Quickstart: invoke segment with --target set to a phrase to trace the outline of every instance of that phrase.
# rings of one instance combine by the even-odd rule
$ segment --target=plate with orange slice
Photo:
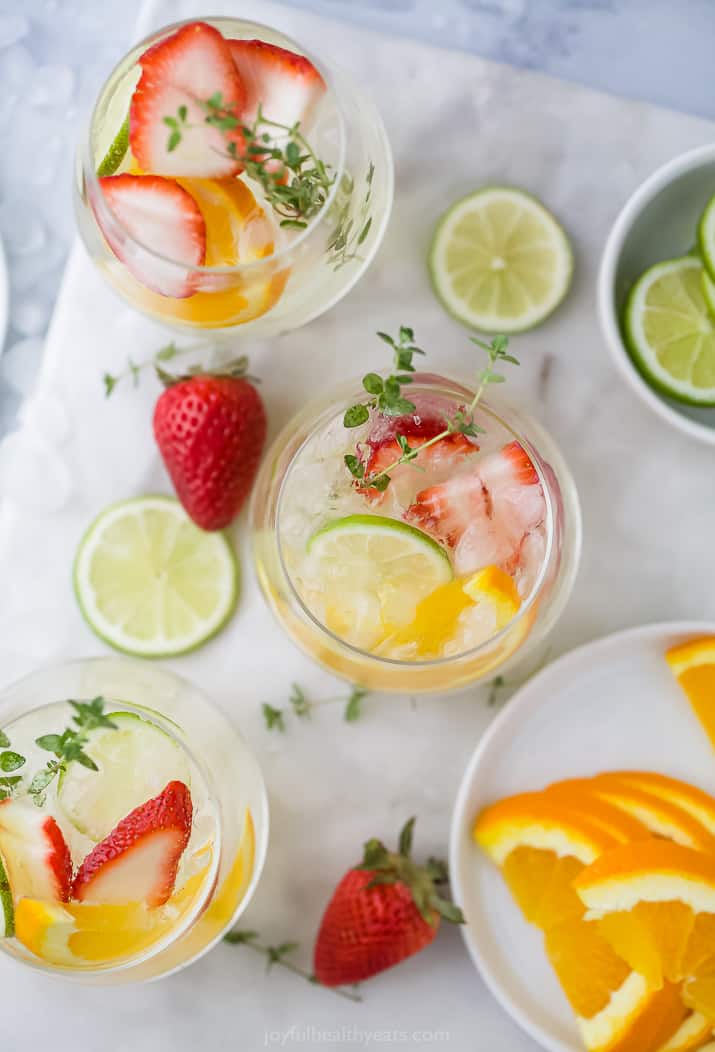
[[[464,775],[453,813],[450,850],[452,890],[467,919],[463,932],[468,950],[488,987],[514,1019],[549,1052],[695,1052],[715,1042],[715,623],[681,622],[630,629],[579,648],[542,670],[517,692],[480,742]]]

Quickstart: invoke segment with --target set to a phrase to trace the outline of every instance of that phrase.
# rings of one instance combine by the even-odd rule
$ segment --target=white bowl
[[[715,409],[685,405],[658,393],[639,373],[626,348],[621,331],[620,320],[627,293],[634,282],[647,268],[658,262],[687,254],[695,245],[697,222],[706,203],[715,192],[715,145],[706,145],[682,154],[655,171],[629,198],[615,222],[608,237],[602,257],[598,282],[598,310],[603,333],[618,368],[637,395],[664,420],[694,438],[715,446]]]

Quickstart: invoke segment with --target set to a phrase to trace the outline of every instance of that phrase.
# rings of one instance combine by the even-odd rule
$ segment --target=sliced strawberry
[[[192,803],[189,789],[181,781],[171,781],[158,796],[137,807],[118,823],[114,830],[89,853],[78,870],[72,886],[72,897],[83,902],[105,903],[144,902],[151,907],[160,906],[168,900],[172,893],[180,860],[189,840],[192,822]]]
[[[99,179],[102,191],[118,223],[103,222],[97,213],[104,234],[112,250],[142,284],[163,295],[175,298],[184,298],[193,294],[195,283],[185,268],[202,265],[205,259],[206,229],[202,213],[189,193],[172,180],[160,176],[122,174]]]
[[[326,91],[326,85],[321,75],[306,57],[263,41],[255,40],[231,40],[227,42],[234,62],[246,90],[246,101],[242,114],[245,124],[251,124],[255,120],[260,104],[264,116],[275,122],[290,126],[300,121],[302,131],[309,127],[320,99]]]
[[[227,152],[228,142],[241,140],[240,130],[225,132],[206,123],[207,112],[201,104],[220,94],[222,107],[239,117],[245,108],[246,94],[227,42],[218,30],[204,22],[194,22],[184,26],[146,51],[139,59],[142,74],[131,100],[129,138],[132,153],[142,169],[159,175],[218,178],[237,174],[241,164]],[[170,151],[168,147],[170,134],[165,118],[176,119],[181,107],[186,107],[186,118],[182,125],[180,142]]]
[[[65,901],[69,899],[72,876],[72,865],[70,853],[61,830],[55,820],[27,800],[8,799],[0,803],[0,851],[14,899],[25,897]]]
[[[414,413],[395,417],[378,415],[362,447],[362,459],[366,475],[376,474],[390,467],[402,454],[396,435],[403,435],[411,447],[415,448],[432,439],[445,430],[447,417],[454,411],[454,402],[432,395],[418,395],[413,396],[415,407]],[[430,471],[433,478],[441,473],[450,474],[459,460],[478,451],[479,445],[459,432],[444,437],[415,458],[409,467],[398,467],[390,473],[393,481],[417,467]],[[361,490],[372,505],[380,504],[385,498],[385,493],[370,487]]]
[[[526,539],[543,521],[546,508],[543,492],[536,470],[522,446],[517,442],[512,442],[499,451],[485,457],[475,465],[474,471],[455,476],[444,482],[421,491],[405,514],[405,520],[422,529],[454,550],[454,564],[457,574],[471,573],[484,566],[494,564],[512,574],[517,568]]]

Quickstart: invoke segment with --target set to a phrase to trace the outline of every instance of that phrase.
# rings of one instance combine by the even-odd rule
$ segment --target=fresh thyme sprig
[[[292,941],[286,942],[276,945],[268,945],[258,942],[259,933],[254,931],[235,930],[228,933],[224,936],[224,941],[230,944],[247,946],[266,957],[266,970],[270,971],[276,965],[280,966],[316,985],[322,986],[314,975],[287,958],[299,948],[299,944]],[[356,990],[337,987],[323,987],[336,995],[354,1002],[362,1002],[363,998]]]
[[[507,353],[508,339],[505,335],[497,335],[488,343],[476,336],[470,337],[470,341],[487,352],[489,363],[477,374],[477,391],[468,406],[460,408],[445,421],[445,428],[433,437],[417,446],[411,447],[405,435],[396,432],[395,439],[400,449],[400,456],[378,472],[366,476],[364,460],[357,454],[346,454],[344,458],[347,469],[361,488],[385,491],[390,484],[392,471],[399,466],[414,460],[424,451],[450,435],[458,433],[473,437],[484,431],[475,421],[474,413],[488,384],[504,382],[505,377],[494,370],[498,361],[519,365],[518,359]],[[397,375],[391,375],[384,380],[377,373],[368,373],[363,378],[363,386],[368,393],[376,396],[373,400],[351,406],[345,413],[343,423],[346,428],[356,427],[367,421],[371,409],[389,416],[413,413],[416,405],[402,396],[401,385],[412,382],[412,353],[426,353],[413,345],[414,335],[412,328],[401,326],[398,342],[386,334],[378,331],[378,336],[392,346],[395,352]]]
[[[93,771],[99,770],[96,763],[84,750],[90,731],[100,727],[116,729],[116,724],[104,713],[105,700],[100,696],[89,702],[68,701],[74,710],[72,721],[76,726],[69,726],[60,734],[53,733],[40,736],[35,741],[40,748],[53,754],[55,759],[48,761],[44,768],[37,772],[29,785],[28,792],[37,806],[41,807],[45,801],[47,788],[59,773],[66,770],[70,763],[76,762]]]
[[[290,125],[271,120],[264,114],[260,105],[252,123],[244,124],[232,106],[225,103],[221,94],[217,92],[209,98],[197,102],[205,114],[204,123],[219,130],[226,140],[226,154],[242,164],[247,175],[259,182],[269,203],[281,218],[280,226],[303,230],[311,218],[320,212],[327,200],[335,180],[331,168],[318,157],[300,129],[300,120]],[[167,149],[170,153],[179,146],[186,131],[203,125],[190,122],[187,107],[181,105],[173,116],[167,115],[162,119],[169,130]],[[281,142],[276,141],[275,133],[279,134]]]
[[[4,772],[0,778],[0,801],[4,800],[11,796],[17,786],[22,780],[22,776],[11,774],[24,765],[26,761],[25,757],[11,749],[11,743],[9,738],[0,728],[0,766],[0,771]]]
[[[116,374],[105,373],[103,377],[105,397],[109,397],[120,382],[131,377],[134,387],[138,386],[142,372],[149,369],[153,370],[160,382],[167,386],[190,377],[206,373],[207,367],[201,363],[183,369],[178,373],[169,372],[165,367],[166,363],[185,356],[210,349],[211,345],[204,342],[191,344],[180,348],[172,341],[161,348],[149,358],[138,364],[129,357],[126,370]],[[248,359],[244,355],[224,365],[210,368],[211,374],[236,377],[245,377],[253,383],[259,382],[256,377],[249,377],[247,373]]]
[[[297,684],[293,682],[288,700],[293,714],[300,718],[309,718],[313,708],[333,704],[344,704],[343,718],[347,722],[356,722],[362,714],[362,702],[369,692],[365,689],[357,685],[353,686],[347,698],[343,697],[330,698],[319,701],[313,701],[308,698],[304,690]],[[275,707],[264,701],[262,705],[262,711],[267,730],[286,731],[285,716],[287,710]]]

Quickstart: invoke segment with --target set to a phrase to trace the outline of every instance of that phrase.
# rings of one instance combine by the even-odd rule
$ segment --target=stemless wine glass
[[[182,180],[207,220],[207,236],[230,223],[237,230],[232,263],[189,267],[154,250],[129,232],[103,192],[98,170],[111,149],[121,150],[121,133],[141,71],[138,61],[145,51],[191,23],[171,24],[137,44],[116,67],[99,94],[87,135],[78,152],[75,199],[79,230],[90,255],[111,285],[135,308],[177,329],[242,331],[260,338],[296,328],[330,308],[350,290],[376,253],[386,228],[393,196],[393,160],[380,115],[361,89],[346,73],[309,55],[297,43],[269,27],[231,17],[205,20],[228,40],[259,40],[309,58],[327,86],[306,135],[315,154],[325,165],[331,184],[320,209],[301,230],[285,223],[267,200],[260,182],[243,174],[228,180]],[[156,275],[160,289],[167,281],[182,288],[181,296],[166,295],[137,278],[143,274]],[[117,172],[141,174],[128,149]],[[288,136],[278,131],[275,141],[286,143]],[[218,249],[213,257],[227,258]]]
[[[490,603],[483,604],[485,619],[475,616],[457,641],[449,638],[436,656],[423,657],[402,630],[370,636],[388,606],[403,625],[415,616],[413,604],[404,616],[404,591],[413,599],[435,594],[434,606],[423,607],[421,631],[428,632],[453,613],[469,606],[460,588],[462,571],[445,569],[445,560],[455,561],[453,552],[430,537],[430,514],[410,514],[407,506],[437,479],[448,483],[470,469],[466,459],[447,467],[440,457],[426,467],[404,465],[389,487],[396,492],[388,504],[375,493],[367,499],[343,461],[358,448],[368,449],[376,430],[392,437],[388,417],[376,425],[373,412],[361,429],[343,427],[345,409],[366,397],[359,382],[351,381],[303,409],[279,434],[259,473],[252,504],[253,548],[261,589],[280,625],[310,656],[345,679],[370,689],[410,693],[448,691],[485,679],[533,650],[552,628],[571,592],[580,556],[582,520],[574,482],[553,440],[535,420],[479,402],[475,418],[486,433],[478,435],[479,445],[467,452],[470,465],[487,456],[525,458],[527,473],[534,473],[530,494],[539,498],[538,527],[528,538],[528,572],[518,581],[521,597],[513,596],[514,608],[505,621],[491,621]],[[436,410],[447,415],[471,403],[476,390],[469,383],[434,375],[414,374],[408,392],[422,416]],[[371,596],[360,590],[359,575],[371,576],[371,545],[387,542],[389,558],[402,559],[404,544],[405,570],[382,587],[383,610],[376,613]],[[326,596],[323,580],[316,580],[315,547],[325,554],[325,539],[333,548],[335,581]],[[490,567],[487,587],[513,590],[514,582],[498,568]],[[423,588],[408,575],[418,576],[427,573]]]
[[[40,669],[0,692],[0,725],[13,750],[26,758],[9,801],[15,806],[15,834],[29,821],[30,836],[38,821],[56,822],[70,851],[74,871],[95,847],[108,813],[125,810],[127,799],[147,792],[137,774],[162,781],[162,775],[189,786],[192,814],[191,834],[180,860],[174,890],[165,904],[149,910],[144,903],[116,902],[116,890],[111,902],[76,903],[74,894],[65,902],[38,897],[35,884],[28,895],[22,860],[13,865],[11,836],[4,840],[4,805],[0,804],[0,857],[9,878],[14,906],[14,923],[0,940],[0,951],[31,967],[85,983],[110,984],[157,979],[185,966],[208,950],[244,911],[254,892],[264,863],[268,837],[268,802],[259,765],[231,723],[193,684],[160,667],[123,658],[111,657],[71,661]],[[39,811],[31,804],[31,778],[52,757],[35,743],[37,738],[73,725],[71,702],[88,702],[99,697],[115,727],[106,731],[106,757],[90,737],[87,749],[98,759],[98,772],[69,767],[49,784]],[[128,879],[137,880],[136,868],[160,863],[146,854]]]

